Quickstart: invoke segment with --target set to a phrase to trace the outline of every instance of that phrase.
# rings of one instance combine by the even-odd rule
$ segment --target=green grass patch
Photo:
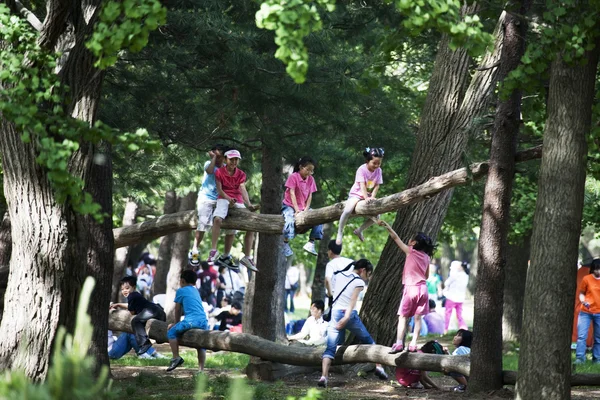
[[[219,352],[214,353],[208,352],[205,367],[212,369],[239,370],[244,368],[248,365],[250,357],[249,355],[239,353]],[[111,360],[111,365],[120,366],[134,366],[138,367],[145,366],[163,366],[167,367],[170,363],[170,359],[140,359],[132,353],[129,354],[117,360]],[[185,359],[184,367],[189,368],[198,368],[197,354],[196,350],[182,350],[179,355]],[[171,357],[172,353],[164,353],[165,356]]]

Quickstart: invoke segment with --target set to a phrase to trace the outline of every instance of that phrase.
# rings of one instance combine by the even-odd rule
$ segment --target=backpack
[[[213,292],[213,285],[212,278],[208,275],[202,278],[200,286],[200,293],[202,300],[206,300]]]

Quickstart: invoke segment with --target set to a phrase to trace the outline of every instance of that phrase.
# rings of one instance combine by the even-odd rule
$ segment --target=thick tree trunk
[[[119,282],[125,275],[125,273],[129,259],[130,247],[128,246],[116,249],[114,260],[114,271],[112,281],[111,302],[119,302],[120,294],[120,287]],[[123,226],[129,226],[134,223],[137,215],[138,206],[136,202],[128,199],[125,206],[123,217]]]
[[[576,61],[574,66],[566,65],[560,53],[551,66],[548,112],[544,135],[544,154],[542,158],[532,237],[531,263],[527,276],[523,319],[528,322],[523,327],[519,367],[522,372],[517,379],[516,399],[533,399],[562,400],[570,398],[571,355],[570,344],[579,243],[586,171],[587,139],[591,123],[592,106],[598,58],[598,40],[592,53],[585,53],[586,65]],[[562,329],[547,329],[547,327],[559,327]]]
[[[456,169],[461,162],[461,157],[467,145],[468,133],[477,119],[486,111],[490,96],[495,85],[496,67],[477,72],[471,81],[468,69],[470,59],[464,50],[451,51],[448,47],[448,40],[445,36],[440,44],[426,101],[422,113],[420,128],[408,175],[407,187],[414,187],[443,172]],[[402,292],[401,278],[405,259],[404,254],[393,241],[388,240],[385,246],[365,297],[361,313],[365,324],[376,341],[382,344],[390,344],[395,341],[397,325],[397,321],[389,317],[389,310],[398,307]],[[399,210],[394,223],[394,228],[401,238],[407,241],[420,230],[435,239],[441,226],[451,198],[452,191],[448,190],[430,199]],[[498,44],[496,50],[484,58],[483,65],[487,66],[495,64],[499,57]],[[497,26],[496,31],[497,42],[501,35]],[[380,307],[385,303],[390,307]],[[469,80],[471,82],[465,94]]]
[[[10,263],[10,259],[12,250],[11,229],[9,213],[5,212],[4,216],[0,225],[0,320],[1,322],[4,308],[4,298],[8,282]]]
[[[470,391],[477,392],[501,389],[503,385],[502,372],[502,328],[503,290],[510,217],[510,205],[515,167],[515,157],[520,123],[521,91],[515,89],[506,100],[500,100],[496,110],[490,155],[490,166],[486,183],[483,202],[483,211],[478,250],[478,270],[474,306],[474,318],[473,331],[477,333],[477,339],[473,342],[471,359],[474,366],[469,387]],[[499,72],[499,79],[504,80],[509,73],[518,67],[525,50],[526,23],[522,16],[526,15],[530,3],[526,0],[514,5],[515,15],[512,10],[505,11],[503,30],[504,36]]]
[[[244,330],[269,341],[280,341],[285,340],[284,321],[284,286],[286,271],[286,260],[282,253],[282,236],[280,231],[278,234],[260,234],[258,250],[257,267],[259,271],[254,278],[254,293],[251,303],[251,307],[248,311],[251,315],[248,327],[244,321]],[[279,154],[263,143],[262,159],[261,211],[265,214],[280,214],[283,197],[283,162]],[[253,358],[247,368],[247,374],[259,379],[269,380],[270,376],[268,369]]]
[[[367,205],[359,202],[352,217],[375,215],[397,210],[422,201],[444,192],[453,187],[466,184],[486,176],[488,169],[488,162],[480,162],[432,177],[424,183],[415,186],[398,193],[381,198]],[[197,211],[185,211],[163,216],[127,227],[114,228],[115,246],[120,247],[154,239],[175,232],[194,229],[197,223]],[[281,215],[258,214],[249,212],[243,209],[231,209],[227,218],[223,221],[222,229],[230,229],[249,230],[263,233],[280,234],[283,228],[283,219]],[[330,206],[300,213],[295,217],[296,225],[299,229],[305,229],[316,225],[338,220],[344,207],[344,203],[337,203]],[[538,146],[516,153],[515,162],[521,162],[541,158],[542,146]]]
[[[167,280],[167,284],[165,304],[165,310],[168,322],[175,322],[174,307],[175,292],[180,288],[180,276],[183,270],[187,269],[188,263],[188,253],[190,246],[190,230],[179,232],[175,235],[172,247],[171,258]],[[196,204],[197,192],[191,192],[180,200],[179,205],[179,211],[194,209]]]
[[[525,285],[529,260],[530,252],[531,232],[524,237],[519,244],[508,244],[504,291],[503,314],[503,322],[502,329],[503,341],[520,341],[523,312],[523,301],[525,293]]]
[[[311,302],[325,299],[325,271],[326,265],[329,261],[327,253],[328,253],[328,244],[331,239],[331,237],[333,230],[333,223],[326,223],[323,227],[323,238],[319,244],[318,253],[314,275],[311,288]]]
[[[153,286],[153,292],[156,294],[161,294],[166,293],[167,283],[167,277],[169,269],[169,266],[172,254],[172,246],[175,238],[175,234],[170,234],[172,235],[163,236],[160,243],[159,248],[157,262],[157,268]],[[177,212],[177,197],[174,191],[167,191],[165,195],[164,209],[164,214],[169,214]]]

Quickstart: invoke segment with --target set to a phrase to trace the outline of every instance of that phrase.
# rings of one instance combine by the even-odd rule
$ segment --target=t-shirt
[[[237,203],[244,203],[244,201],[240,189],[239,190],[240,185],[246,182],[246,174],[238,168],[236,168],[232,176],[227,172],[227,168],[219,168],[215,173],[215,177],[217,181],[221,182],[223,192],[232,198],[236,200]]]
[[[198,202],[205,201],[217,201],[218,195],[215,178],[215,174],[216,170],[221,168],[215,165],[215,169],[212,174],[207,173],[207,168],[211,165],[211,160],[204,162],[203,171],[204,173],[201,187],[198,193]]]
[[[347,309],[350,304],[352,294],[357,287],[364,288],[365,284],[361,277],[353,272],[340,272],[335,275],[335,283],[332,285],[333,289],[333,297],[335,301],[331,310]]]
[[[236,315],[231,314],[230,311],[224,311],[215,317],[215,318],[221,322],[219,329],[220,331],[224,331],[229,328],[233,326],[240,325],[242,322],[242,313],[239,313]]]
[[[466,355],[470,354],[471,350],[471,348],[464,346],[460,346],[456,348],[452,354],[453,355]]]
[[[433,311],[423,317],[424,320],[427,325],[429,335],[430,334],[443,334],[445,329],[445,320],[443,316],[435,311]]]
[[[137,315],[141,313],[144,309],[149,308],[153,309],[158,306],[148,300],[140,293],[136,291],[133,291],[127,296],[128,310],[132,312]]]
[[[462,303],[465,299],[466,293],[469,277],[464,271],[456,271],[451,269],[449,278],[445,281],[445,287],[443,293],[445,297],[453,302]]]
[[[429,255],[423,252],[410,247],[410,252],[406,259],[403,274],[403,284],[413,286],[426,284],[426,278],[425,273],[429,265],[430,259]]]
[[[296,266],[292,266],[287,270],[286,274],[285,285],[285,289],[289,289],[299,281],[300,273],[299,268]]]
[[[207,319],[198,290],[193,286],[188,285],[177,290],[174,302],[182,305],[183,312],[186,320],[193,321],[199,324],[207,324]]]
[[[586,302],[590,303],[590,308],[581,307],[581,311],[594,314],[600,313],[600,279],[596,279],[593,274],[589,274],[584,277],[581,282],[579,288],[578,293],[584,293]]]
[[[368,170],[366,162],[358,168],[355,178],[355,182],[350,191],[350,196],[359,196],[362,200],[363,196],[360,187],[360,183],[364,182],[368,193],[370,195],[374,189],[377,184],[381,185],[383,182],[382,176],[382,172],[381,168],[377,168],[376,170],[372,172]]]
[[[332,290],[334,287],[334,273],[341,270],[345,269],[348,265],[352,263],[354,260],[344,257],[339,256],[333,259],[328,262],[326,266],[325,274],[325,278],[330,280]],[[348,273],[349,272],[353,271],[353,266],[348,269]]]
[[[291,198],[290,191],[294,191],[296,198],[297,205],[301,211],[304,211],[306,207],[306,202],[311,194],[317,191],[316,185],[313,177],[310,175],[305,179],[303,179],[299,172],[293,172],[288,178],[285,184],[286,189],[284,196],[283,204],[293,207],[293,203]]]
[[[228,295],[232,295],[235,291],[239,290],[242,285],[242,283],[238,273],[234,272],[227,268],[221,276],[223,277],[225,285],[226,285],[225,292]]]
[[[426,281],[429,295],[437,295],[438,293],[438,287],[442,280],[439,274],[435,274],[431,273],[430,274]]]

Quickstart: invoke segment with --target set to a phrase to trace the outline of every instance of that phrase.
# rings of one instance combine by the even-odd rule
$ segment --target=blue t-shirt
[[[198,324],[203,324],[207,323],[207,319],[199,292],[194,285],[190,286],[185,286],[177,290],[174,302],[182,305],[183,312],[185,316],[185,320],[192,321]]]
[[[469,347],[463,346],[458,346],[452,354],[453,355],[466,355],[470,354],[471,350]]]
[[[201,187],[198,194],[198,201],[206,200],[213,201],[217,200],[218,195],[214,173],[218,167],[215,164],[215,170],[211,175],[206,171],[208,167],[211,163],[211,160],[205,162],[203,171],[204,171],[202,186]]]

